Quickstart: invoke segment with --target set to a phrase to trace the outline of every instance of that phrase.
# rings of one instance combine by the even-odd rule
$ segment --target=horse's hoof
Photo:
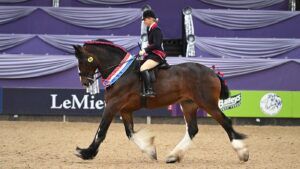
[[[167,157],[166,163],[171,163],[180,162],[180,160],[179,156],[171,155]]]
[[[78,147],[77,146],[74,154],[78,157],[84,160],[90,160],[92,159],[97,155],[98,151],[94,151],[91,149],[90,148],[86,149],[82,149]]]
[[[151,159],[153,160],[157,160],[157,155],[156,148],[154,145],[153,148],[150,152],[150,154],[149,154]]]
[[[77,146],[75,151],[74,154],[75,155],[80,158],[82,158],[81,149],[78,147]]]
[[[150,146],[152,147],[149,147],[144,150],[142,150],[142,152],[147,154],[152,160],[157,160],[157,156],[156,147],[154,146]]]
[[[249,152],[247,148],[245,148],[237,150],[237,153],[240,161],[245,162],[247,162],[249,159]]]
[[[231,142],[234,149],[237,153],[239,158],[239,160],[244,162],[248,161],[249,157],[249,152],[243,141],[240,139],[233,139],[232,142]]]

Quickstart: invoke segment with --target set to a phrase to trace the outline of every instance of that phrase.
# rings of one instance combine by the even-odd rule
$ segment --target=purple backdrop
[[[175,7],[171,9],[180,9],[184,7],[189,6],[205,9],[211,8],[212,9],[224,9],[224,7],[216,6],[202,2],[201,0],[164,0],[164,4],[161,3],[161,1],[153,0],[146,0],[141,2],[132,4],[124,5],[120,5],[123,7],[140,7],[144,5],[145,4],[147,4],[151,5],[154,9],[157,8],[158,10],[162,10],[161,8],[167,7],[161,5],[168,5],[168,10],[170,6]],[[52,0],[28,0],[30,1],[13,4],[9,3],[0,3],[3,6],[52,6]],[[60,0],[60,6],[79,7],[87,7],[94,6],[96,5],[92,5],[84,4],[82,3],[77,0]],[[284,2],[268,7],[262,9],[275,10],[288,10],[288,0],[286,0]],[[100,7],[105,7],[110,5],[97,5]],[[171,10],[173,11],[167,10],[174,13],[177,11],[173,10]]]
[[[285,90],[287,91],[300,90],[300,80],[299,76],[300,70],[300,64],[294,62],[290,62],[273,68],[258,72],[250,74],[243,76],[238,76],[230,78],[227,79],[229,88],[231,89],[248,90]]]
[[[273,68],[258,72],[246,75],[233,77],[226,79],[230,88],[230,89],[251,90],[300,90],[300,80],[299,76],[300,68],[300,64],[290,62]],[[79,82],[79,80],[77,68],[75,68],[59,73],[37,78],[24,79],[14,80],[5,80],[1,79],[0,82],[1,87],[26,87],[59,88],[82,88]]]
[[[195,30],[195,35],[201,37],[240,37],[261,38],[293,38],[300,38],[299,24],[300,22],[300,15],[299,15],[284,21],[276,24],[261,28],[248,30],[229,30],[210,25],[194,17],[193,18]]]
[[[29,0],[29,1],[17,3],[0,3],[1,6],[52,6],[52,0]]]
[[[29,40],[24,43],[13,48],[5,49],[7,50],[1,51],[3,52],[11,54],[18,54],[22,53],[27,54],[50,54],[57,55],[70,54],[66,52],[51,46],[43,41],[40,38],[36,37],[32,38],[34,39]]]
[[[297,48],[289,52],[285,53],[284,54],[273,57],[274,58],[281,58],[296,59],[300,59],[300,48]],[[210,57],[214,58],[217,56],[214,56],[214,55],[202,50],[198,48],[195,49],[196,52],[196,56],[206,57]]]
[[[189,6],[193,8],[202,9],[209,9],[207,8],[216,9],[222,9],[224,8],[204,3],[202,1],[198,0],[166,0],[162,1],[154,0],[146,0],[141,2],[132,4],[124,5],[121,6],[124,7],[129,7],[140,8],[144,6],[145,4],[149,4],[156,13],[158,18],[160,19],[160,23],[159,24],[163,31],[164,36],[167,38],[181,38],[182,28],[182,9]],[[76,0],[65,0],[60,2],[61,6],[84,7],[88,7],[92,5],[83,4]],[[271,6],[264,9],[281,10],[287,10],[288,8],[288,0],[285,1],[285,2]],[[101,5],[101,7],[106,6],[108,5]],[[172,28],[171,30],[169,29]]]
[[[45,12],[40,9],[38,9],[31,14],[25,17],[19,19],[13,22],[8,23],[0,26],[0,33],[12,33],[35,34],[58,34],[91,35],[112,35],[110,34],[119,35],[140,35],[141,20],[138,20],[126,26],[121,28],[111,29],[92,29],[80,27],[64,22],[53,17],[49,15]]]
[[[70,53],[64,51],[56,48],[46,43],[39,38],[37,37],[35,37],[31,39],[22,44],[15,47],[4,50],[2,53],[14,54],[18,54],[22,53],[27,54],[40,54],[44,55],[45,54],[58,55],[62,55],[67,54],[65,55],[70,55]],[[139,47],[136,47],[132,49],[129,51],[132,53],[137,53],[139,49]]]
[[[23,18],[13,23],[9,23],[4,25],[1,25],[0,29],[0,33],[37,33],[60,34],[86,34],[95,35],[99,34],[104,35],[108,35],[113,33],[117,35],[124,35],[128,34],[133,35],[140,35],[140,30],[140,21],[137,21],[133,24],[128,27],[118,29],[108,30],[92,29],[80,28],[61,21],[57,19],[50,16],[41,10],[37,10],[29,16]],[[159,24],[163,31],[164,36],[167,38],[181,38],[182,30],[182,12],[181,12],[184,7],[190,6],[194,8],[205,9],[210,8],[214,9],[218,9],[223,8],[212,5],[204,3],[199,0],[164,0],[162,5],[162,1],[152,0],[146,0],[141,2],[127,5],[122,5],[121,7],[128,8],[142,8],[145,4],[149,4],[156,13],[160,20]],[[32,0],[22,3],[14,4],[20,6],[52,6],[52,0]],[[95,6],[84,4],[76,0],[60,0],[60,6],[73,7],[95,7]],[[266,9],[287,10],[287,1],[267,8]],[[108,7],[108,5],[100,5],[97,7]],[[115,7],[119,7],[121,6],[113,6]],[[209,37],[209,34],[205,35]]]
[[[0,33],[11,33],[50,34],[74,34],[83,35],[87,34],[92,35],[108,35],[112,34],[119,35],[140,35],[140,22],[139,20],[123,28],[107,30],[99,29],[90,29],[78,27],[64,22],[57,19],[40,10],[38,10],[29,15],[14,22],[5,24],[0,26]],[[300,65],[295,63],[289,63],[267,70],[243,76],[235,77],[228,79],[228,83],[231,89],[258,89],[265,90],[269,89],[274,90],[300,90],[300,79],[296,78],[300,71]],[[156,11],[157,15],[160,19],[160,25],[166,38],[181,38],[182,34],[182,18],[181,9],[187,6],[204,9],[211,8],[222,8],[200,2],[200,0],[165,0],[162,5],[162,1],[152,0],[147,0],[142,2],[128,5],[121,6],[129,9],[129,7],[140,8],[146,4],[149,4]],[[238,31],[232,31],[214,27],[206,24],[198,20],[195,20],[195,27],[200,29],[195,31],[197,36],[218,37],[267,37],[290,38],[300,38],[300,33],[296,27],[300,21],[300,17],[296,17],[287,21],[267,27],[259,29]],[[27,87],[60,88],[81,88],[77,72],[77,67],[63,72],[38,78],[11,80],[0,80],[0,87]],[[10,49],[3,51],[3,52],[16,54],[20,53],[31,54],[67,54],[47,44],[37,38],[33,38],[25,43]],[[24,5],[31,6],[52,6],[52,0],[32,0],[27,2],[14,4],[20,6]],[[61,0],[61,6],[84,7],[92,7],[92,6],[80,3],[76,0]],[[287,0],[286,2],[269,7],[264,9],[287,10]],[[298,54],[300,49],[297,49],[279,57],[299,58]],[[211,57],[209,54],[202,52],[201,55]],[[105,4],[98,7],[107,7]],[[136,47],[133,53],[137,51]]]

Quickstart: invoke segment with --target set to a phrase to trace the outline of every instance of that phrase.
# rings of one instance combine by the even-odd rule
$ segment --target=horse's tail
[[[228,87],[225,82],[223,78],[218,75],[217,75],[221,83],[221,86],[220,99],[225,99],[229,98],[230,94],[229,88]]]

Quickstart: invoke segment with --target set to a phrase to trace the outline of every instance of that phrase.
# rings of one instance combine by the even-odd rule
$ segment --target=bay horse
[[[233,128],[231,120],[219,109],[218,104],[219,99],[225,99],[229,97],[229,90],[223,79],[218,76],[213,70],[203,65],[195,63],[186,63],[174,65],[167,69],[159,69],[156,76],[157,80],[153,84],[156,94],[156,98],[147,98],[146,102],[144,105],[140,96],[142,81],[139,80],[139,75],[136,71],[136,64],[137,60],[135,60],[121,77],[111,86],[105,89],[105,98],[106,106],[98,129],[92,142],[89,147],[84,149],[77,147],[75,153],[79,157],[85,160],[92,159],[97,155],[99,146],[104,140],[109,127],[113,119],[118,111],[121,115],[127,137],[137,145],[143,152],[147,154],[153,159],[157,160],[156,148],[154,144],[154,136],[148,136],[140,131],[136,132],[134,129],[133,118],[133,112],[142,108],[146,108],[151,109],[166,106],[175,103],[179,103],[182,109],[184,118],[186,125],[186,133],[182,139],[170,153],[167,157],[166,162],[169,163],[179,162],[191,144],[193,139],[198,132],[197,118],[196,113],[198,108],[203,109],[224,128],[234,149],[237,153],[240,160],[246,162],[249,157],[249,152],[243,141],[246,135],[236,132]],[[123,59],[128,53],[125,49],[109,41],[100,38],[99,40],[87,42],[82,46],[78,45],[73,45],[78,63],[80,80],[83,86],[87,87],[93,83],[93,78],[96,70],[98,70],[104,80],[113,72],[115,67],[125,63],[121,63]]]

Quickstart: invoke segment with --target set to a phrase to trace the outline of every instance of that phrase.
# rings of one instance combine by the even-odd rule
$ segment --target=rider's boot
[[[153,88],[152,86],[150,74],[148,70],[145,70],[141,72],[142,77],[144,82],[145,87],[145,91],[144,89],[142,96],[149,97],[155,97],[155,91],[154,93]]]

